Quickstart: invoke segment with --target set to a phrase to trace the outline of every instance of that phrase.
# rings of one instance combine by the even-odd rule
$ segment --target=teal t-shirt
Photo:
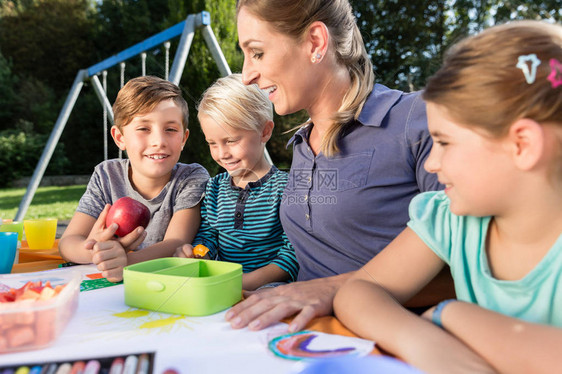
[[[485,245],[487,232],[491,217],[458,216],[450,212],[450,201],[443,191],[422,193],[416,196],[410,204],[410,219],[408,226],[445,262],[449,264],[454,281],[456,293],[459,300],[474,303],[484,308],[527,321],[562,327],[562,234],[541,261],[524,278],[514,281],[500,280],[493,277],[489,268]]]

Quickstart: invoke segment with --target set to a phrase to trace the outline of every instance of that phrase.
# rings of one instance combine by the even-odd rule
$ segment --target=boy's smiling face
[[[263,176],[269,171],[270,167],[264,155],[264,144],[269,140],[273,126],[273,122],[268,122],[261,131],[261,134],[253,130],[240,129],[225,125],[220,125],[208,116],[200,114],[199,118],[202,130],[209,146],[212,158],[222,167],[227,170],[229,174],[235,178],[235,183],[240,186],[236,180],[253,181],[257,180]]]
[[[171,99],[160,102],[151,112],[135,116],[131,122],[122,128],[121,132],[114,126],[112,130],[112,135],[118,147],[126,151],[131,163],[132,174],[131,181],[138,189],[143,184],[148,183],[152,185],[156,182],[165,184],[169,181],[172,169],[178,161],[184,145],[190,132],[182,127],[182,111]]]

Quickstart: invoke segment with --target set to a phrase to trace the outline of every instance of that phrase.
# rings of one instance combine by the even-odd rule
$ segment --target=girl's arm
[[[132,264],[152,259],[167,257],[172,257],[176,249],[183,244],[192,242],[197,232],[201,221],[200,210],[200,203],[194,207],[180,210],[174,213],[169,223],[163,240],[145,248],[143,250],[127,253],[128,260],[128,264]]]
[[[442,322],[444,329],[453,335],[481,356],[500,372],[511,373],[552,373],[562,367],[562,357],[559,352],[562,345],[562,329],[556,327],[527,322],[482,308],[477,305],[463,302],[454,302],[447,305],[442,312]],[[424,317],[431,318],[433,308],[424,313]]]
[[[409,312],[400,305],[408,300],[440,272],[444,264],[411,229],[406,228],[399,236],[341,287],[334,301],[334,309],[337,316],[346,326],[361,336],[375,341],[382,348],[427,372],[482,373],[494,372],[478,355],[460,341],[433,324]]]

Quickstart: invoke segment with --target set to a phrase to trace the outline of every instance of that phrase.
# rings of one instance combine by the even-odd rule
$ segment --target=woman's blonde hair
[[[467,126],[481,128],[493,137],[500,137],[506,134],[511,124],[522,118],[528,118],[540,123],[552,122],[562,126],[562,85],[556,85],[555,81],[562,83],[562,26],[540,21],[529,21],[514,21],[514,22],[492,27],[453,46],[448,52],[441,68],[428,80],[423,96],[424,100],[443,106],[454,119]],[[536,73],[533,80],[533,73],[536,67]]]
[[[205,91],[198,106],[198,119],[202,115],[208,116],[219,124],[225,124],[235,128],[261,132],[267,122],[273,120],[273,112],[272,105],[265,93],[255,85],[244,85],[241,74],[232,74],[228,76],[220,78]]]
[[[144,76],[131,79],[121,88],[113,105],[114,119],[114,124],[120,131],[133,120],[136,115],[150,113],[160,102],[172,99],[182,112],[182,124],[184,131],[188,129],[188,121],[189,115],[188,106],[182,95],[180,88],[171,82],[154,76]]]
[[[278,32],[301,41],[312,23],[318,21],[323,22],[329,31],[337,62],[345,66],[349,73],[351,81],[351,87],[344,97],[340,107],[333,117],[333,123],[325,135],[321,145],[321,151],[327,156],[332,156],[339,152],[338,141],[346,125],[358,117],[368,96],[372,90],[374,82],[374,73],[370,58],[366,51],[365,46],[350,4],[348,0],[284,0],[281,7],[278,1],[268,0],[237,0],[237,13],[243,6],[252,14],[258,18],[269,23]]]

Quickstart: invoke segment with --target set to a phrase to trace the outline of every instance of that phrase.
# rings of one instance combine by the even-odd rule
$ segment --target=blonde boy
[[[294,251],[283,230],[279,217],[279,206],[289,176],[269,163],[265,156],[265,144],[270,138],[274,127],[272,105],[265,93],[256,86],[243,85],[240,74],[233,74],[216,81],[204,94],[198,108],[198,117],[213,159],[227,171],[212,178],[207,185],[202,211],[202,222],[198,233],[192,244],[203,244],[210,249],[211,256],[221,260],[241,263],[243,267],[243,289],[253,290],[266,285],[271,286],[296,279],[298,265]],[[176,252],[178,256],[193,257],[192,245],[185,245]]]

